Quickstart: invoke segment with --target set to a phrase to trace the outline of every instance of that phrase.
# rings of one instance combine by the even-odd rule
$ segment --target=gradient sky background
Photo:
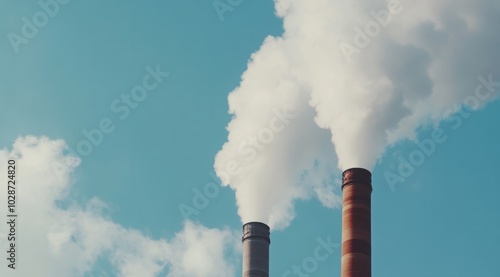
[[[16,55],[6,36],[9,32],[20,32],[23,16],[31,17],[40,8],[36,1],[3,1],[0,5],[0,102],[0,147],[11,149],[17,138],[32,135],[64,140],[73,150],[84,137],[82,130],[96,129],[101,118],[111,118],[117,127],[81,162],[73,173],[74,181],[66,201],[84,206],[95,196],[107,204],[105,217],[127,229],[134,229],[153,239],[170,239],[183,229],[184,219],[178,208],[182,203],[192,205],[193,189],[201,189],[212,180],[214,157],[226,140],[226,126],[231,118],[228,112],[227,96],[239,83],[251,54],[258,50],[265,36],[282,34],[282,21],[274,15],[273,1],[244,1],[220,19],[210,1],[73,1],[65,5]],[[469,116],[456,131],[449,122],[440,123],[448,138],[406,180],[391,187],[383,175],[398,165],[398,155],[406,157],[418,147],[412,142],[406,141],[390,148],[373,171],[373,276],[397,277],[402,276],[498,276],[497,264],[500,259],[500,202],[499,169],[500,101],[495,101]],[[341,210],[324,208],[317,199],[297,202],[296,217],[287,229],[272,233],[270,276],[281,276],[284,272],[313,254],[318,238],[330,238],[339,244],[341,239]],[[210,228],[228,228],[238,233],[241,228],[233,191],[224,186],[208,206],[189,219]],[[157,66],[171,75],[122,121],[110,110],[110,104],[142,81],[147,66]],[[309,276],[340,276],[340,247]],[[116,272],[105,259],[92,264],[87,276]],[[22,262],[24,255],[30,255],[29,245],[23,245],[19,253],[20,267],[33,266]],[[417,131],[420,139],[428,138],[435,127],[427,126]],[[1,276],[14,276],[3,258],[0,268]],[[235,276],[241,276],[241,261],[236,251],[234,263]],[[4,257],[7,243],[3,237],[0,246]],[[6,224],[1,224],[0,233],[6,233]],[[0,210],[7,206],[2,196]],[[160,276],[168,275],[168,265]],[[19,217],[31,212],[23,209]]]

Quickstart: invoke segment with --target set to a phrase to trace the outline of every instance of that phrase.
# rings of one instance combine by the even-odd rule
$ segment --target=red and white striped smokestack
[[[242,277],[269,277],[269,257],[270,235],[270,229],[268,225],[260,222],[251,222],[243,225],[243,234],[242,238],[243,246],[243,266]]]
[[[371,277],[371,195],[372,191],[371,178],[371,174],[368,170],[361,168],[352,168],[343,172],[342,186],[343,196],[342,223],[342,244],[341,277]]]

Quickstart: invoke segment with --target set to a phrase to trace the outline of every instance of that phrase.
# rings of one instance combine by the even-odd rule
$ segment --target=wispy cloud
[[[98,261],[104,259],[111,267],[107,273],[111,276],[156,276],[160,274],[175,277],[207,277],[224,276],[233,277],[239,254],[239,233],[228,229],[211,229],[190,221],[186,221],[182,230],[174,235],[172,239],[153,239],[136,230],[127,228],[113,221],[105,213],[107,205],[97,198],[92,199],[84,206],[78,205],[68,197],[72,182],[72,173],[79,164],[75,158],[65,154],[66,145],[64,141],[40,137],[27,136],[17,139],[11,150],[5,149],[0,152],[0,165],[6,165],[9,158],[17,159],[18,171],[18,189],[17,193],[19,197],[17,247],[17,268],[13,270],[7,267],[4,260],[0,267],[0,276],[83,276],[92,273]],[[1,189],[0,194],[0,205],[6,208],[6,189]],[[7,241],[4,237],[0,243],[0,249],[7,251]],[[0,233],[7,234],[6,225],[1,224]],[[0,217],[6,218],[5,211],[2,207]],[[66,165],[54,167],[53,164]],[[100,274],[105,276],[106,269]]]

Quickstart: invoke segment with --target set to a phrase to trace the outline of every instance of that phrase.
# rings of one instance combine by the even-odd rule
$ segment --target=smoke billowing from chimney
[[[243,234],[242,238],[243,246],[243,266],[242,277],[269,277],[269,257],[270,235],[270,228],[266,224],[258,222],[251,222],[243,225]]]
[[[360,0],[346,1],[334,0],[312,1],[275,0],[277,14],[284,19],[284,34],[280,37],[267,37],[258,51],[253,54],[239,86],[229,95],[229,111],[233,117],[227,128],[229,132],[228,141],[216,157],[215,168],[219,177],[234,190],[242,222],[257,221],[268,223],[272,229],[286,227],[294,217],[294,201],[316,196],[325,206],[338,207],[340,202],[333,190],[332,168],[346,169],[353,167],[372,169],[387,146],[415,136],[415,129],[423,124],[435,124],[441,121],[444,113],[478,91],[481,96],[479,103],[465,102],[475,110],[496,98],[500,79],[500,37],[496,35],[500,20],[500,2],[488,0],[470,1],[433,0],[411,1]],[[227,179],[229,168],[235,173]],[[345,53],[346,44],[352,52]],[[258,208],[253,205],[258,200]]]

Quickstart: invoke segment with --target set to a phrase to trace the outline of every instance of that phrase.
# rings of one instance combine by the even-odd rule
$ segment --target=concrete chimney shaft
[[[368,170],[360,168],[352,168],[343,172],[342,188],[343,194],[342,225],[342,244],[341,277],[371,277],[371,195],[372,191],[371,178],[371,174]]]
[[[270,229],[268,225],[258,222],[251,222],[243,225],[243,234],[242,238],[243,246],[243,266],[242,277],[269,277],[269,257],[270,235]]]

